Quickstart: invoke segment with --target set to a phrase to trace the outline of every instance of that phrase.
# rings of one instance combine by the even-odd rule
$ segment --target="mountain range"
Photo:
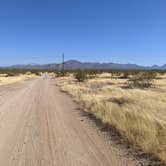
[[[82,62],[75,60],[69,60],[65,62],[64,61],[64,65],[65,69],[120,69],[124,70],[131,69],[144,69],[149,70],[151,69],[166,70],[166,64],[161,66],[156,65],[150,66],[143,66],[135,64],[127,64],[109,63],[105,63],[87,62]],[[60,69],[62,66],[62,64],[54,63],[50,64],[42,64],[44,65],[36,64],[18,65],[14,65],[6,68],[16,68],[33,69]]]

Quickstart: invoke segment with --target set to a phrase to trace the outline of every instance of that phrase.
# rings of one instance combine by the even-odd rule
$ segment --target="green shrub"
[[[119,77],[122,79],[128,79],[130,75],[130,72],[126,71],[124,72],[123,72],[122,76]]]
[[[112,71],[111,74],[112,74],[111,78],[113,79],[117,79],[120,78],[121,74],[121,72],[119,71]]]
[[[6,77],[13,77],[19,74],[11,72],[10,72],[5,73],[7,74]]]
[[[58,71],[57,73],[56,71],[56,77],[62,77],[66,76],[66,72],[62,71]]]
[[[78,82],[84,82],[87,78],[87,73],[86,75],[85,71],[80,71],[82,70],[78,71],[77,70],[77,74],[76,72],[74,76],[75,78]]]
[[[157,73],[152,71],[153,72],[149,71],[149,72],[147,71],[145,72],[140,72],[132,77],[132,78],[129,79],[128,83],[129,87],[136,88],[134,87],[141,88],[148,88],[152,86],[154,78],[155,79],[157,75]]]

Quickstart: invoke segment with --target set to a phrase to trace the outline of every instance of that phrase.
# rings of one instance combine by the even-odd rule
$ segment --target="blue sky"
[[[59,62],[62,52],[64,52],[66,59],[75,59],[83,61],[114,62],[119,63],[135,63],[145,65],[149,65],[156,64],[161,65],[166,63],[166,0],[5,0],[0,2],[0,65],[4,65],[34,63],[50,63]]]

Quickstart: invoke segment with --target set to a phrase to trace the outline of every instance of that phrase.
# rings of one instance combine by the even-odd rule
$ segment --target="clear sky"
[[[160,65],[166,63],[166,0],[0,0],[0,65],[4,65],[34,63],[50,63],[59,62],[62,51],[65,53],[66,59],[75,59],[83,61],[90,61],[124,63],[135,63],[145,65],[149,65],[156,64]]]

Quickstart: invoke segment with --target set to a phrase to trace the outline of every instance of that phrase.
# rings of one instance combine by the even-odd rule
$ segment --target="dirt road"
[[[74,104],[70,98],[60,92],[55,85],[55,80],[51,80],[48,75],[22,83],[13,84],[13,85],[0,86],[0,166],[127,166],[125,165],[132,166],[136,164],[136,163],[127,157],[123,156],[121,152],[114,147],[109,146],[106,140],[97,132],[92,125],[88,124],[83,121],[75,108]]]

